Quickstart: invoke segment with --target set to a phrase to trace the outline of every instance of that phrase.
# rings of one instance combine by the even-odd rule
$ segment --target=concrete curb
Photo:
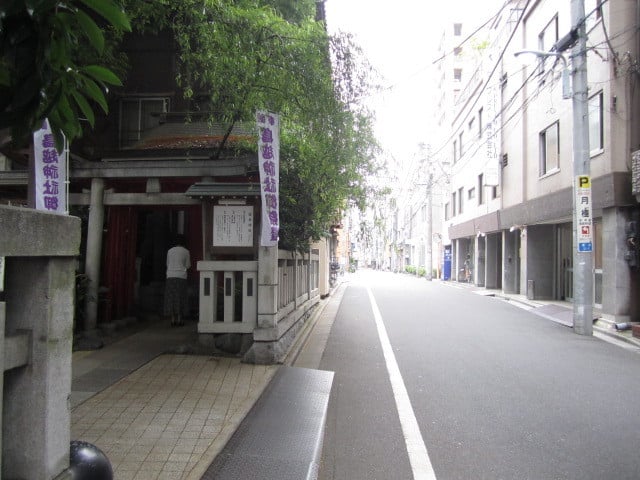
[[[321,299],[312,315],[298,334],[287,354],[284,358],[282,362],[285,365],[292,366],[304,348],[319,319],[327,306],[338,291],[344,287],[344,281],[341,281],[325,298]]]

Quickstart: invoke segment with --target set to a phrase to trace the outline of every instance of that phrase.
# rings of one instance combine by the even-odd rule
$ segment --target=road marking
[[[410,462],[414,480],[437,480],[423,439],[401,374],[385,327],[378,307],[370,287],[366,287],[372,308],[391,384]]]

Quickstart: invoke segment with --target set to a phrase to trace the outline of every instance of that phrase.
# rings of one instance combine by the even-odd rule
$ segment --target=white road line
[[[410,462],[414,480],[437,480],[425,445],[402,377],[378,307],[370,287],[367,289],[384,355],[391,384]]]

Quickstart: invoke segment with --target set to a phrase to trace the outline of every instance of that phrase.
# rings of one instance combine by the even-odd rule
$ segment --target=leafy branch
[[[65,135],[69,142],[82,135],[81,117],[93,127],[95,120],[94,110],[96,106],[106,113],[108,108],[105,94],[109,85],[121,85],[119,78],[107,67],[95,61],[105,55],[105,27],[117,32],[131,30],[128,18],[114,0],[73,0],[64,2],[52,0],[13,0],[0,7],[0,99],[0,131],[9,129],[14,146],[27,143],[31,132],[40,127],[45,118],[49,118],[58,150],[62,149]]]

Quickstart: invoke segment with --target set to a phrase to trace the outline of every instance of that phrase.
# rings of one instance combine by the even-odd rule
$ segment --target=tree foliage
[[[122,32],[132,29],[143,35],[171,31],[177,55],[176,82],[193,107],[208,114],[210,122],[226,122],[230,134],[237,121],[253,121],[256,110],[267,110],[281,114],[281,246],[288,248],[305,248],[310,240],[320,238],[350,202],[363,206],[370,189],[365,179],[375,168],[377,148],[371,127],[371,116],[360,101],[372,92],[376,77],[351,37],[345,34],[329,36],[322,22],[315,20],[316,0],[51,0],[10,0],[0,8],[0,130],[10,127],[14,141],[24,139],[48,116],[60,142],[62,132],[71,140],[81,135],[83,122],[93,126],[95,107],[107,111],[107,85],[120,85],[116,45]]]
[[[179,68],[177,79],[186,97],[193,99],[198,108],[210,113],[210,120],[227,122],[229,134],[235,122],[252,120],[257,109],[281,113],[281,180],[280,185],[281,247],[304,249],[310,240],[320,238],[350,201],[363,206],[368,193],[366,178],[375,168],[377,148],[371,127],[371,115],[359,103],[374,87],[374,73],[349,35],[329,36],[321,22],[315,21],[315,0],[166,0],[149,4],[131,0],[127,10],[131,14],[134,27],[145,33],[171,29],[179,52]]]
[[[120,79],[104,64],[109,55],[103,30],[130,30],[129,20],[118,4],[111,0],[10,0],[0,5],[0,130],[10,129],[13,142],[18,145],[27,141],[29,134],[40,126],[45,118],[49,118],[59,151],[63,142],[62,133],[71,141],[82,134],[80,118],[86,119],[92,127],[95,120],[94,109],[96,105],[107,113],[106,85],[120,85]]]

